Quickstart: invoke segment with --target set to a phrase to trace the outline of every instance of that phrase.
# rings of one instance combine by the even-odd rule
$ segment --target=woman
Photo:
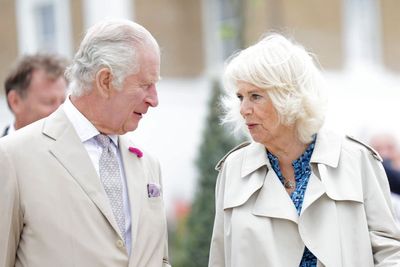
[[[227,96],[223,101],[226,111],[225,122],[236,122],[237,128],[246,127],[253,140],[234,149],[225,156],[217,166],[219,173],[216,190],[216,215],[211,245],[209,267],[277,267],[318,266],[337,267],[400,266],[400,232],[393,217],[388,182],[378,154],[372,149],[351,137],[338,135],[322,129],[326,103],[323,91],[323,80],[311,57],[302,47],[277,34],[272,34],[237,54],[227,65],[224,76]]]

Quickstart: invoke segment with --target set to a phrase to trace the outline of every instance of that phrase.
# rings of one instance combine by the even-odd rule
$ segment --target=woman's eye
[[[237,95],[237,99],[238,98],[241,103],[243,99],[243,96],[239,95]]]
[[[259,100],[261,97],[261,95],[256,94],[252,94],[251,97],[253,100]]]

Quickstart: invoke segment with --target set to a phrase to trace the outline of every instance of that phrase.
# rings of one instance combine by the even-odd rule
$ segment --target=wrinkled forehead
[[[160,56],[159,51],[157,47],[151,46],[146,46],[138,50],[139,55],[139,73],[144,81],[154,83],[160,80]]]

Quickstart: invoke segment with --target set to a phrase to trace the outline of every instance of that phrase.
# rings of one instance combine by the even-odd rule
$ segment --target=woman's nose
[[[251,114],[252,110],[251,103],[245,99],[244,98],[241,102],[240,107],[240,114],[244,117],[250,114]]]

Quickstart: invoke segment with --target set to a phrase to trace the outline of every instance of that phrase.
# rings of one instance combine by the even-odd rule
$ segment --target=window
[[[35,13],[35,19],[37,32],[38,44],[38,49],[42,51],[55,52],[57,49],[56,27],[55,22],[55,9],[53,3],[48,3],[42,4],[36,6],[34,13]]]

